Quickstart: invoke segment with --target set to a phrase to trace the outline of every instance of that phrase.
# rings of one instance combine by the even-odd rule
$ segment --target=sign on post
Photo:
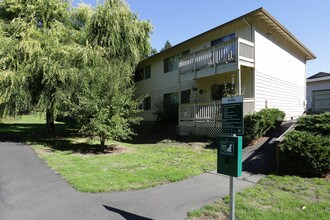
[[[243,118],[243,96],[235,96],[231,97],[228,97],[222,98],[222,131],[224,134],[231,135],[243,135],[244,131]]]
[[[230,219],[235,220],[235,185],[234,178],[242,175],[242,139],[241,135],[245,134],[244,133],[243,112],[243,96],[236,96],[232,97],[228,97],[222,98],[222,132],[228,136],[221,136],[218,140],[218,155],[217,172],[223,174],[230,176],[229,193],[230,201]]]

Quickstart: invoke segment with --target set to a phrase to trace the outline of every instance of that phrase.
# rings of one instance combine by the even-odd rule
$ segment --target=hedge
[[[320,176],[324,176],[329,173],[330,169],[330,136],[323,136],[319,134],[316,135],[310,132],[304,131],[293,131],[288,134],[280,145],[280,164],[279,171],[284,174],[297,175],[308,177]]]
[[[318,115],[311,115],[301,118],[297,121],[297,125],[295,129],[301,131],[307,131],[315,134],[326,135],[330,135],[330,112],[328,113],[326,113]]]
[[[247,115],[244,118],[244,134],[243,138],[244,146],[246,146],[252,142],[254,140],[264,135],[269,131],[276,128],[277,126],[281,124],[285,116],[284,112],[278,109],[271,108],[267,108],[255,113]]]

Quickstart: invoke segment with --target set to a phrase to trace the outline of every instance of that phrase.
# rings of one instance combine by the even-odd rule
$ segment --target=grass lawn
[[[198,144],[176,143],[136,144],[108,141],[107,145],[111,146],[110,150],[105,153],[94,153],[98,142],[92,141],[87,138],[81,136],[64,124],[56,124],[57,131],[56,136],[47,136],[45,129],[45,119],[29,115],[16,120],[4,120],[0,127],[0,139],[4,141],[18,141],[30,144],[40,157],[54,170],[59,173],[75,188],[80,191],[87,192],[103,192],[138,189],[145,188],[180,180],[212,170],[216,169],[216,150],[212,149],[208,149]]]
[[[262,179],[259,183],[252,187],[246,189],[242,192],[236,194],[235,198],[236,210],[235,210],[237,219],[252,220],[285,219],[289,220],[294,219],[313,219],[324,220],[329,219],[330,207],[330,179],[314,178],[304,178],[288,176],[277,176],[271,175],[266,178]],[[227,196],[223,201],[219,201],[211,205],[207,205],[201,209],[193,211],[188,214],[190,219],[227,219],[229,211],[229,199]]]

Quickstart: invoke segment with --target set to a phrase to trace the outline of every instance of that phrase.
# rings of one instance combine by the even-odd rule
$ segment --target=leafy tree
[[[133,99],[134,93],[133,71],[138,62],[150,53],[150,46],[149,42],[150,38],[151,26],[149,22],[142,21],[138,20],[137,15],[131,12],[128,6],[124,1],[118,0],[109,0],[97,6],[91,20],[88,30],[88,35],[87,39],[94,50],[98,49],[102,55],[98,56],[94,55],[92,68],[90,65],[86,70],[87,74],[80,78],[81,80],[77,85],[77,90],[83,90],[81,93],[77,92],[71,103],[73,106],[67,109],[75,110],[72,113],[79,123],[81,130],[92,137],[98,136],[102,147],[103,147],[107,138],[121,139],[126,139],[133,133],[129,125],[138,123],[141,119],[137,114],[141,99]]]
[[[6,86],[4,89],[2,85],[1,97],[2,115],[7,114],[15,114],[23,110],[31,110],[43,112],[46,110],[47,126],[48,131],[54,132],[54,113],[57,107],[59,99],[65,90],[65,81],[69,77],[72,70],[69,64],[71,56],[70,53],[76,47],[72,35],[71,29],[66,26],[69,21],[69,1],[53,0],[24,1],[6,0],[0,1],[0,13],[4,31],[7,41],[4,45],[0,57],[0,63],[2,71],[1,78],[1,84]]]
[[[107,59],[117,59],[129,62],[132,67],[136,65],[139,61],[149,55],[151,47],[149,42],[150,40],[150,33],[152,28],[149,22],[145,21],[140,21],[137,16],[137,15],[131,12],[129,6],[122,0],[106,0],[103,4],[96,7],[94,16],[93,16],[89,32],[88,40],[92,46],[98,45],[106,49]]]
[[[137,123],[141,120],[137,113],[139,112],[138,107],[140,103],[139,100],[133,100],[133,94],[134,88],[131,83],[121,77],[121,73],[131,71],[131,67],[125,62],[118,60],[112,60],[108,61],[99,56],[95,55],[93,61],[95,66],[91,68],[81,75],[74,86],[78,92],[73,96],[74,101],[70,102],[70,113],[77,121],[80,128],[80,131],[92,137],[98,137],[102,150],[104,147],[107,138],[118,139],[127,139],[133,133],[129,126]]]
[[[137,15],[131,12],[127,4],[121,0],[108,0],[94,8],[82,4],[77,8],[71,9],[68,1],[60,0],[38,0],[34,1],[4,0],[0,3],[0,109],[2,115],[19,113],[23,111],[46,112],[47,130],[54,133],[54,117],[59,110],[77,118],[81,131],[93,137],[98,136],[102,146],[107,138],[126,138],[131,134],[130,125],[138,122],[140,118],[136,116],[139,100],[133,100],[134,88],[132,72],[139,61],[150,53],[150,38],[151,26],[149,22],[138,20]]]

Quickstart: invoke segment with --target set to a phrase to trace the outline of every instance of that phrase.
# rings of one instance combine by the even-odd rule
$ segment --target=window
[[[170,72],[173,71],[178,70],[179,62],[179,56],[174,56],[172,57],[171,57],[164,59],[164,73]]]
[[[214,46],[222,43],[227,41],[235,39],[235,33],[228,35],[224,37],[219,38],[215,40],[211,41],[211,46]]]
[[[151,77],[151,66],[150,65],[144,68],[144,79],[152,78]]]
[[[190,54],[190,50],[187,50],[181,53],[181,57],[184,56],[189,55]]]
[[[234,94],[235,92],[235,84],[213,84],[211,87],[211,100],[221,100],[223,97]]]
[[[163,101],[164,104],[178,104],[178,93],[176,92],[172,93],[170,93],[164,94]]]
[[[137,69],[134,76],[134,81],[136,82],[146,79],[151,78],[151,66],[150,65],[143,68]]]
[[[145,110],[151,110],[151,97],[147,97],[144,99],[143,108]]]
[[[181,91],[181,101],[182,105],[184,103],[189,103],[190,101],[190,89],[188,90]]]
[[[211,86],[211,99],[214,100],[220,100],[224,97],[225,91],[225,86],[223,84],[219,85],[217,84],[215,84]]]

